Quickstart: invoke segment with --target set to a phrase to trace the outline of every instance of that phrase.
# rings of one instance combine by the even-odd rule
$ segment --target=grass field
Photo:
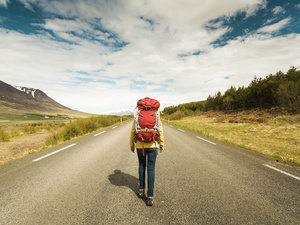
[[[57,120],[61,120],[70,119],[70,117],[63,115],[51,115],[33,114],[18,114],[4,113],[0,113],[0,124],[13,122],[32,121],[42,121]]]
[[[253,114],[249,114],[248,116],[234,115],[228,115],[221,113],[215,113],[196,116],[185,117],[178,120],[171,120],[170,123],[183,128],[188,129],[217,140],[232,144],[239,147],[258,153],[270,158],[283,162],[295,165],[300,166],[300,137],[299,133],[300,129],[300,115],[271,117],[271,115],[264,114],[263,117],[253,116]]]

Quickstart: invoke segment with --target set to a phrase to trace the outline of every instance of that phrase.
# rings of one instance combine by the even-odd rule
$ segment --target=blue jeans
[[[148,184],[148,189],[147,193],[148,197],[153,197],[154,193],[155,172],[155,166],[158,148],[145,148],[144,150],[145,156],[143,156],[143,150],[141,149],[137,149],[137,153],[139,162],[139,177],[140,189],[145,189],[145,178],[146,168],[147,166]]]

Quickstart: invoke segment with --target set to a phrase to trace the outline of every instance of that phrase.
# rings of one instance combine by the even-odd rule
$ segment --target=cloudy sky
[[[100,114],[124,110],[133,109],[138,99],[147,96],[157,98],[163,107],[194,101],[203,100],[219,91],[223,92],[231,86],[248,86],[254,76],[263,77],[281,71],[286,72],[292,65],[300,69],[300,5],[299,0],[133,0],[0,0],[0,80],[10,84],[40,89],[52,98],[70,108],[85,112]]]

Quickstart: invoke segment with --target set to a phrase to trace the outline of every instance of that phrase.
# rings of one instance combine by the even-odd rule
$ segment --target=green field
[[[32,121],[43,121],[58,120],[73,119],[69,117],[64,115],[51,115],[33,114],[18,114],[4,113],[0,113],[0,123],[9,123],[13,122]]]

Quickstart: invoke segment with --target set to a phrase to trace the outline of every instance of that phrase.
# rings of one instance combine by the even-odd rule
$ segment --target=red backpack
[[[159,131],[160,123],[160,118],[158,110],[160,106],[160,102],[155,99],[145,98],[144,99],[140,99],[137,103],[137,107],[135,111],[134,119],[135,131],[135,140],[137,140],[141,142],[143,146],[143,156],[144,154],[144,142],[152,142],[156,141],[160,142],[160,135]]]

